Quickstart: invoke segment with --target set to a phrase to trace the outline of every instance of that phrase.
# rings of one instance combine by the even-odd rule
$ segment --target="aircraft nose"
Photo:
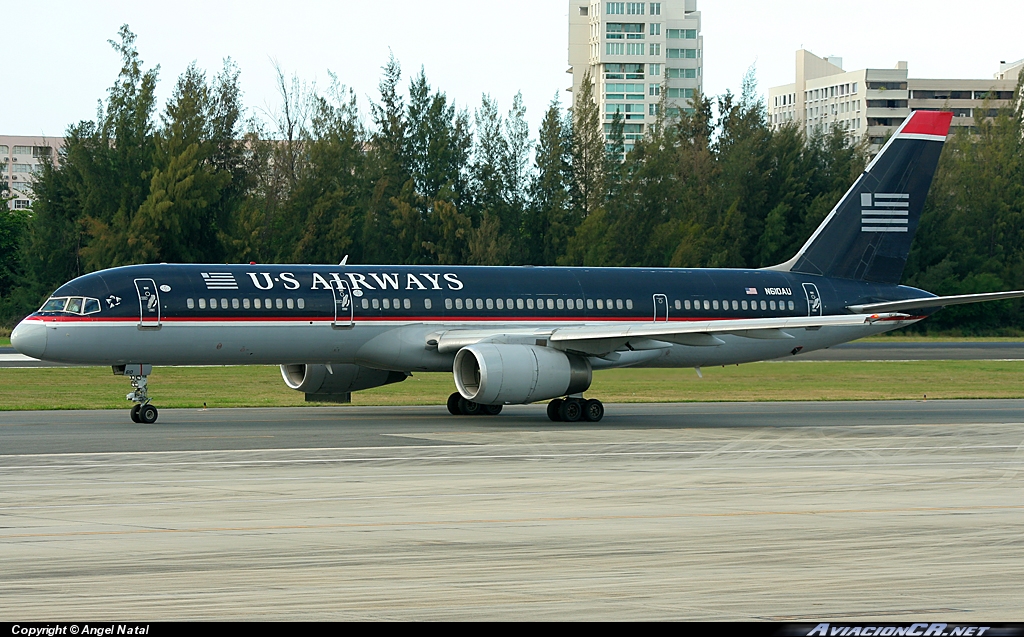
[[[37,322],[23,321],[16,326],[11,335],[11,344],[20,353],[31,357],[40,359],[43,357],[46,347],[47,334],[45,325]]]

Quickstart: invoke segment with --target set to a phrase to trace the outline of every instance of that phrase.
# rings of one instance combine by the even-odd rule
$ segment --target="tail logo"
[[[893,232],[908,233],[910,194],[884,193],[862,193],[861,198],[862,232]]]

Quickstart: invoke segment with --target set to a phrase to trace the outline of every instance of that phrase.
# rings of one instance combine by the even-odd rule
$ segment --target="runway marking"
[[[1012,510],[1024,510],[1024,505],[979,505],[981,506],[888,508],[866,509],[834,509],[791,511],[751,511],[712,513],[691,513],[644,515],[551,516],[512,518],[495,518],[398,522],[339,523],[310,525],[271,525],[228,527],[202,527],[175,529],[137,529],[117,531],[81,531],[57,533],[29,533],[0,535],[0,539],[53,538],[65,537],[203,533],[333,529],[354,528],[391,528],[425,526],[539,523],[544,522],[581,522],[627,520],[663,520],[697,518],[720,518],[774,516],[917,513],[955,513]]]
[[[0,473],[4,470],[49,470],[56,469],[186,467],[211,466],[272,466],[306,464],[335,464],[358,463],[462,461],[487,460],[562,459],[616,457],[657,457],[752,454],[775,455],[846,451],[846,452],[897,451],[909,453],[921,451],[947,451],[1017,449],[1018,445],[993,445],[988,446],[938,447],[844,448],[787,449],[678,451],[668,450],[644,451],[620,451],[577,453],[490,454],[400,456],[333,458],[312,458],[218,461],[185,461],[153,463],[90,463],[51,465],[14,465],[0,467]],[[981,464],[990,464],[998,461],[956,462],[933,461],[926,463],[909,463],[889,464],[885,466],[917,466],[925,464],[947,466]],[[851,465],[830,463],[825,465],[803,464],[791,467],[773,467],[781,469],[860,466],[875,466],[876,463]],[[517,446],[537,446],[530,444]]]

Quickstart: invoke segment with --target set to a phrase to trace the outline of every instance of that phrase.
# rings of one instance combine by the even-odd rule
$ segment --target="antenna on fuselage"
[[[349,255],[345,255],[339,265],[342,266],[346,266],[348,261]]]

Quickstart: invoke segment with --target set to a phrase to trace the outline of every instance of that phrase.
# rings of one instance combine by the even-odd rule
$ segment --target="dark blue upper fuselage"
[[[849,305],[931,296],[914,288],[769,270],[519,267],[450,266],[211,265],[157,264],[120,267],[84,275],[60,287],[53,296],[99,298],[103,309],[92,318],[122,320],[140,317],[140,299],[151,286],[159,298],[161,320],[216,318],[243,320],[335,316],[340,297],[351,293],[352,309],[341,310],[358,320],[626,320],[647,321],[658,319],[685,320],[845,314]]]

